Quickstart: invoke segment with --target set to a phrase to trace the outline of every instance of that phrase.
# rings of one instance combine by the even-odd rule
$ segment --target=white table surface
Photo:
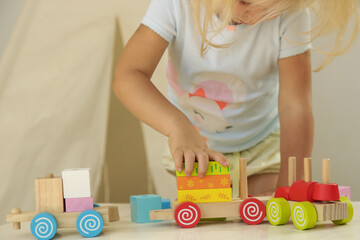
[[[337,226],[329,222],[321,223],[317,223],[316,227],[310,230],[303,231],[296,229],[292,222],[282,226],[274,226],[265,221],[258,225],[248,225],[239,220],[234,220],[222,222],[200,222],[195,228],[187,229],[180,228],[175,222],[168,221],[153,223],[145,223],[143,224],[131,223],[130,218],[130,208],[129,204],[118,204],[120,215],[120,221],[105,227],[102,233],[95,239],[99,240],[108,239],[124,239],[128,240],[137,239],[153,239],[159,240],[164,239],[169,240],[173,239],[178,240],[208,240],[212,239],[220,240],[237,239],[235,240],[246,239],[269,239],[286,240],[297,239],[301,240],[334,239],[360,239],[360,202],[353,202],[354,208],[354,217],[352,221],[346,225]],[[12,224],[0,225],[0,240],[36,239],[32,235],[30,229],[30,223],[21,223],[21,230],[16,231],[12,229]],[[54,239],[85,239],[78,233],[76,229],[58,229]]]

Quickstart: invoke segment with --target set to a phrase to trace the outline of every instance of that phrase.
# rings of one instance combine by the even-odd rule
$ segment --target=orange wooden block
[[[36,209],[37,212],[64,212],[63,186],[61,177],[55,177],[51,174],[45,178],[41,178],[35,179],[35,189]]]
[[[229,185],[231,184],[230,175],[209,175],[211,176],[206,176],[202,178],[198,177],[199,176],[185,177],[177,177],[177,189],[180,190],[204,189],[213,189],[228,188],[232,187]]]

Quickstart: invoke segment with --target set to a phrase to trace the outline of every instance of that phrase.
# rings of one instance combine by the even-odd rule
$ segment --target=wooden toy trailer
[[[21,228],[21,222],[31,222],[30,228],[33,235],[38,239],[52,239],[56,233],[58,228],[77,228],[78,232],[85,237],[94,237],[101,233],[103,226],[109,225],[110,222],[119,221],[119,216],[117,206],[96,207],[82,212],[63,212],[63,198],[61,204],[52,197],[60,192],[62,196],[62,186],[53,183],[57,181],[61,182],[61,177],[53,177],[53,174],[47,174],[45,179],[40,180],[50,180],[40,193],[42,196],[50,201],[39,200],[38,196],[36,199],[37,211],[32,211],[22,212],[20,208],[13,208],[10,213],[6,215],[6,221],[13,223],[13,229],[18,230]],[[37,209],[45,209],[43,208],[60,209],[55,211],[40,211]]]
[[[190,202],[174,203],[175,207],[174,209],[155,210],[149,213],[151,220],[175,220],[178,225],[184,228],[191,228],[197,225],[200,219],[217,218],[227,218],[240,217],[245,222],[253,225],[262,222],[266,215],[266,210],[265,206],[271,197],[248,197],[246,168],[247,162],[245,158],[241,158],[240,161],[240,198],[234,198],[229,202],[219,202],[197,203]]]
[[[278,188],[275,193],[275,198],[270,199],[267,203],[267,218],[272,225],[281,225],[287,223],[291,215],[293,223],[298,229],[303,230],[314,228],[316,222],[331,221],[337,225],[345,224],[351,221],[353,216],[353,207],[351,201],[346,197],[340,197],[338,185],[330,183],[330,159],[323,159],[322,166],[322,183],[312,182],[311,172],[311,158],[304,158],[304,176],[305,180],[301,180],[295,181],[296,177],[296,158],[289,158],[289,174],[288,183],[289,187]]]

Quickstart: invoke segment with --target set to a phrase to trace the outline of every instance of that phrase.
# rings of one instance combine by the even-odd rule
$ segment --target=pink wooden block
[[[66,198],[65,201],[65,206],[66,212],[81,212],[89,209],[93,209],[93,197],[87,197],[85,198]]]
[[[340,196],[345,196],[351,200],[351,195],[350,186],[339,186],[339,192]]]

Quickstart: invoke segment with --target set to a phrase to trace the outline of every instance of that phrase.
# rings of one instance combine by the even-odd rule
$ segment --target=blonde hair
[[[314,71],[319,71],[325,67],[334,57],[344,53],[348,50],[357,35],[359,27],[359,0],[256,0],[256,5],[261,7],[265,10],[258,22],[275,17],[287,11],[295,11],[307,8],[312,10],[316,18],[315,24],[310,32],[302,34],[311,34],[310,43],[322,36],[333,33],[335,33],[334,43],[330,51],[326,51],[319,48],[315,48],[316,51],[326,55],[326,59],[319,68]],[[204,56],[210,47],[225,48],[231,45],[232,43],[220,45],[214,44],[212,41],[214,37],[221,33],[226,26],[232,22],[233,8],[237,0],[193,0],[195,19],[202,38],[201,45],[201,56]],[[218,16],[221,24],[215,24],[214,13]],[[209,29],[213,29],[212,35],[208,38]],[[202,17],[202,12],[205,15]]]

